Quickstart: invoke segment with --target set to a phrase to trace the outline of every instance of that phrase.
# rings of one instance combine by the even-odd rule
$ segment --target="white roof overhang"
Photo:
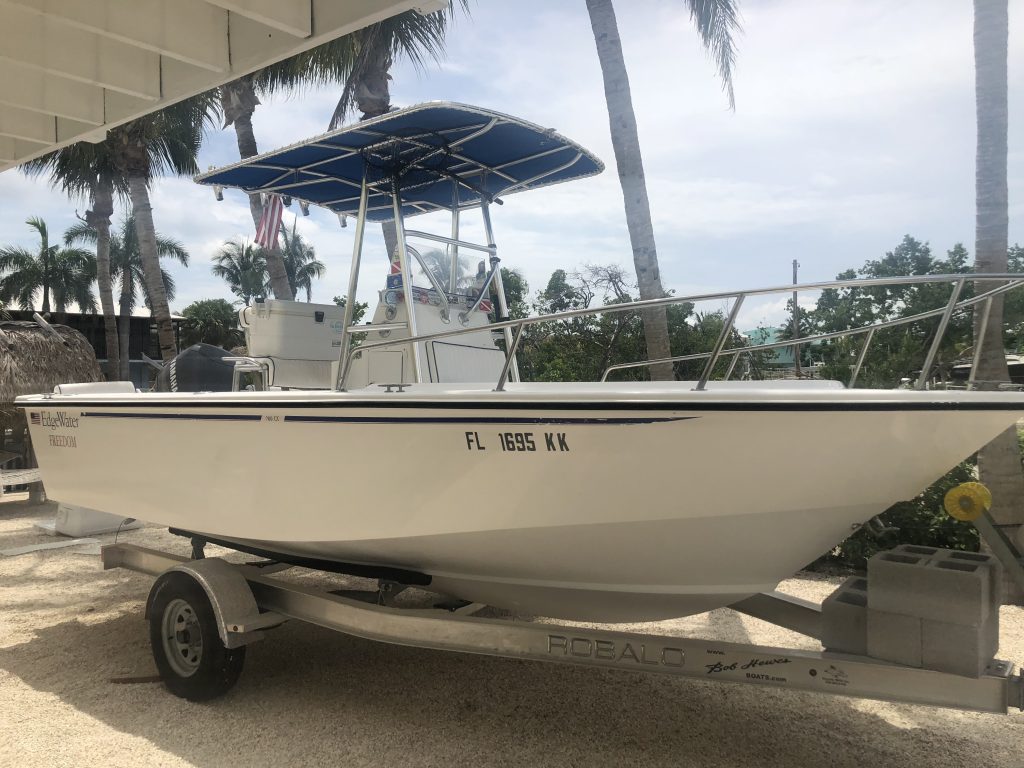
[[[103,141],[106,130],[406,10],[429,12],[445,7],[448,0],[0,0],[0,171],[80,140]]]

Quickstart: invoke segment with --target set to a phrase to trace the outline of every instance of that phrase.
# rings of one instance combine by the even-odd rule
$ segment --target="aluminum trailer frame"
[[[226,648],[236,648],[264,637],[263,631],[290,619],[304,621],[361,638],[407,646],[603,668],[660,673],[689,679],[749,684],[845,696],[1005,714],[1010,710],[1024,710],[1024,679],[1009,662],[994,660],[983,677],[973,678],[893,664],[859,656],[579,627],[480,618],[443,608],[405,608],[376,604],[283,581],[266,574],[276,568],[229,564],[218,558],[196,560],[129,544],[114,544],[102,548],[104,569],[123,568],[156,576],[176,571],[189,574],[204,588],[216,615],[220,637]],[[794,613],[792,601],[780,607],[781,625],[793,627],[785,617]],[[760,616],[771,620],[764,606],[781,597],[759,596]],[[482,606],[466,606],[468,612]]]

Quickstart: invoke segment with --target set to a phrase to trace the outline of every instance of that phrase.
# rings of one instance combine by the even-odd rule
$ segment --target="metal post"
[[[971,388],[975,382],[977,373],[977,369],[980,362],[982,349],[990,316],[993,296],[985,300],[984,311],[981,322],[978,336],[976,340],[971,369],[968,381],[968,388]]]
[[[450,271],[448,291],[452,293],[456,292],[457,281],[458,277],[458,268],[459,248],[457,242],[459,240],[460,224],[459,218],[460,214],[459,207],[459,189],[457,180],[453,180],[452,220],[451,221],[451,236],[452,240],[457,241],[449,246],[450,264]]]
[[[507,379],[511,368],[515,363],[515,355],[525,326],[521,323],[516,329],[515,335],[511,345],[508,349],[505,362],[494,391],[503,391]]]
[[[507,301],[501,275],[500,265],[495,265],[494,286],[498,301],[498,310],[501,318],[508,318],[509,314]],[[485,233],[486,244],[490,247],[495,249],[494,253],[496,254],[496,245],[494,241],[493,229],[489,211],[489,204],[484,200],[481,204],[481,212]],[[520,381],[517,361],[513,353],[511,360],[510,379],[516,382]],[[503,328],[503,334],[507,350],[512,350],[513,339],[510,328]]]
[[[792,329],[793,333],[793,339],[797,340],[799,336],[798,307],[798,292],[794,290],[792,295],[793,307]],[[796,377],[800,378],[801,374],[800,353],[800,345],[795,343],[793,347],[794,361],[794,372]],[[799,263],[795,258],[792,263],[793,269],[793,284],[798,285],[798,274]]]
[[[720,335],[716,342],[703,372],[702,373],[695,389],[697,391],[703,391],[724,346],[730,334],[741,306],[742,306],[745,296],[744,294],[738,294],[728,317]]]
[[[853,389],[865,359],[868,348],[872,341],[875,329],[871,328],[868,332],[864,343],[859,353],[849,382],[846,388]]]
[[[404,221],[402,211],[399,180],[395,179],[392,185],[392,198],[400,266],[402,275],[404,296],[408,318],[409,335],[413,337],[418,336],[415,301],[413,291],[413,276],[410,265],[405,238]],[[421,373],[422,369],[420,347],[419,342],[412,342],[413,382],[422,383]]]
[[[368,202],[368,185],[364,174],[360,188],[359,207],[354,234],[353,256],[351,264],[343,323],[341,352],[340,350],[338,377],[334,387],[339,391],[344,391],[346,378],[351,357],[349,353],[352,340],[351,328],[355,306],[362,247],[365,228],[366,211]]]
[[[739,360],[741,353],[737,352],[732,355],[732,359],[730,363],[726,372],[723,380],[728,380],[730,379]]]
[[[940,319],[936,334],[927,356],[919,378],[914,389],[919,390],[923,389],[946,331],[948,324],[956,305],[961,291],[965,283],[965,278],[960,278],[955,284],[949,301]]]

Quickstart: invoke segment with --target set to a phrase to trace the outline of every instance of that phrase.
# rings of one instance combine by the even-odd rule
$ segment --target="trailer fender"
[[[284,619],[273,614],[260,614],[256,601],[245,578],[237,567],[219,558],[205,558],[201,560],[187,561],[174,566],[163,573],[180,572],[185,573],[197,582],[207,595],[217,621],[218,633],[225,647],[236,648],[264,638],[265,634],[261,629],[281,623]],[[146,619],[150,616],[153,597],[163,574],[151,589],[146,605]]]

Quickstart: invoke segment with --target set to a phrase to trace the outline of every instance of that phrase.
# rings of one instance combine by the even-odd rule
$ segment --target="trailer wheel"
[[[195,702],[209,700],[223,695],[234,686],[240,676],[245,656],[245,647],[230,649],[224,646],[219,636],[216,618],[208,596],[202,587],[188,574],[172,571],[162,575],[153,586],[149,602],[150,639],[155,662],[166,687],[175,695]]]

